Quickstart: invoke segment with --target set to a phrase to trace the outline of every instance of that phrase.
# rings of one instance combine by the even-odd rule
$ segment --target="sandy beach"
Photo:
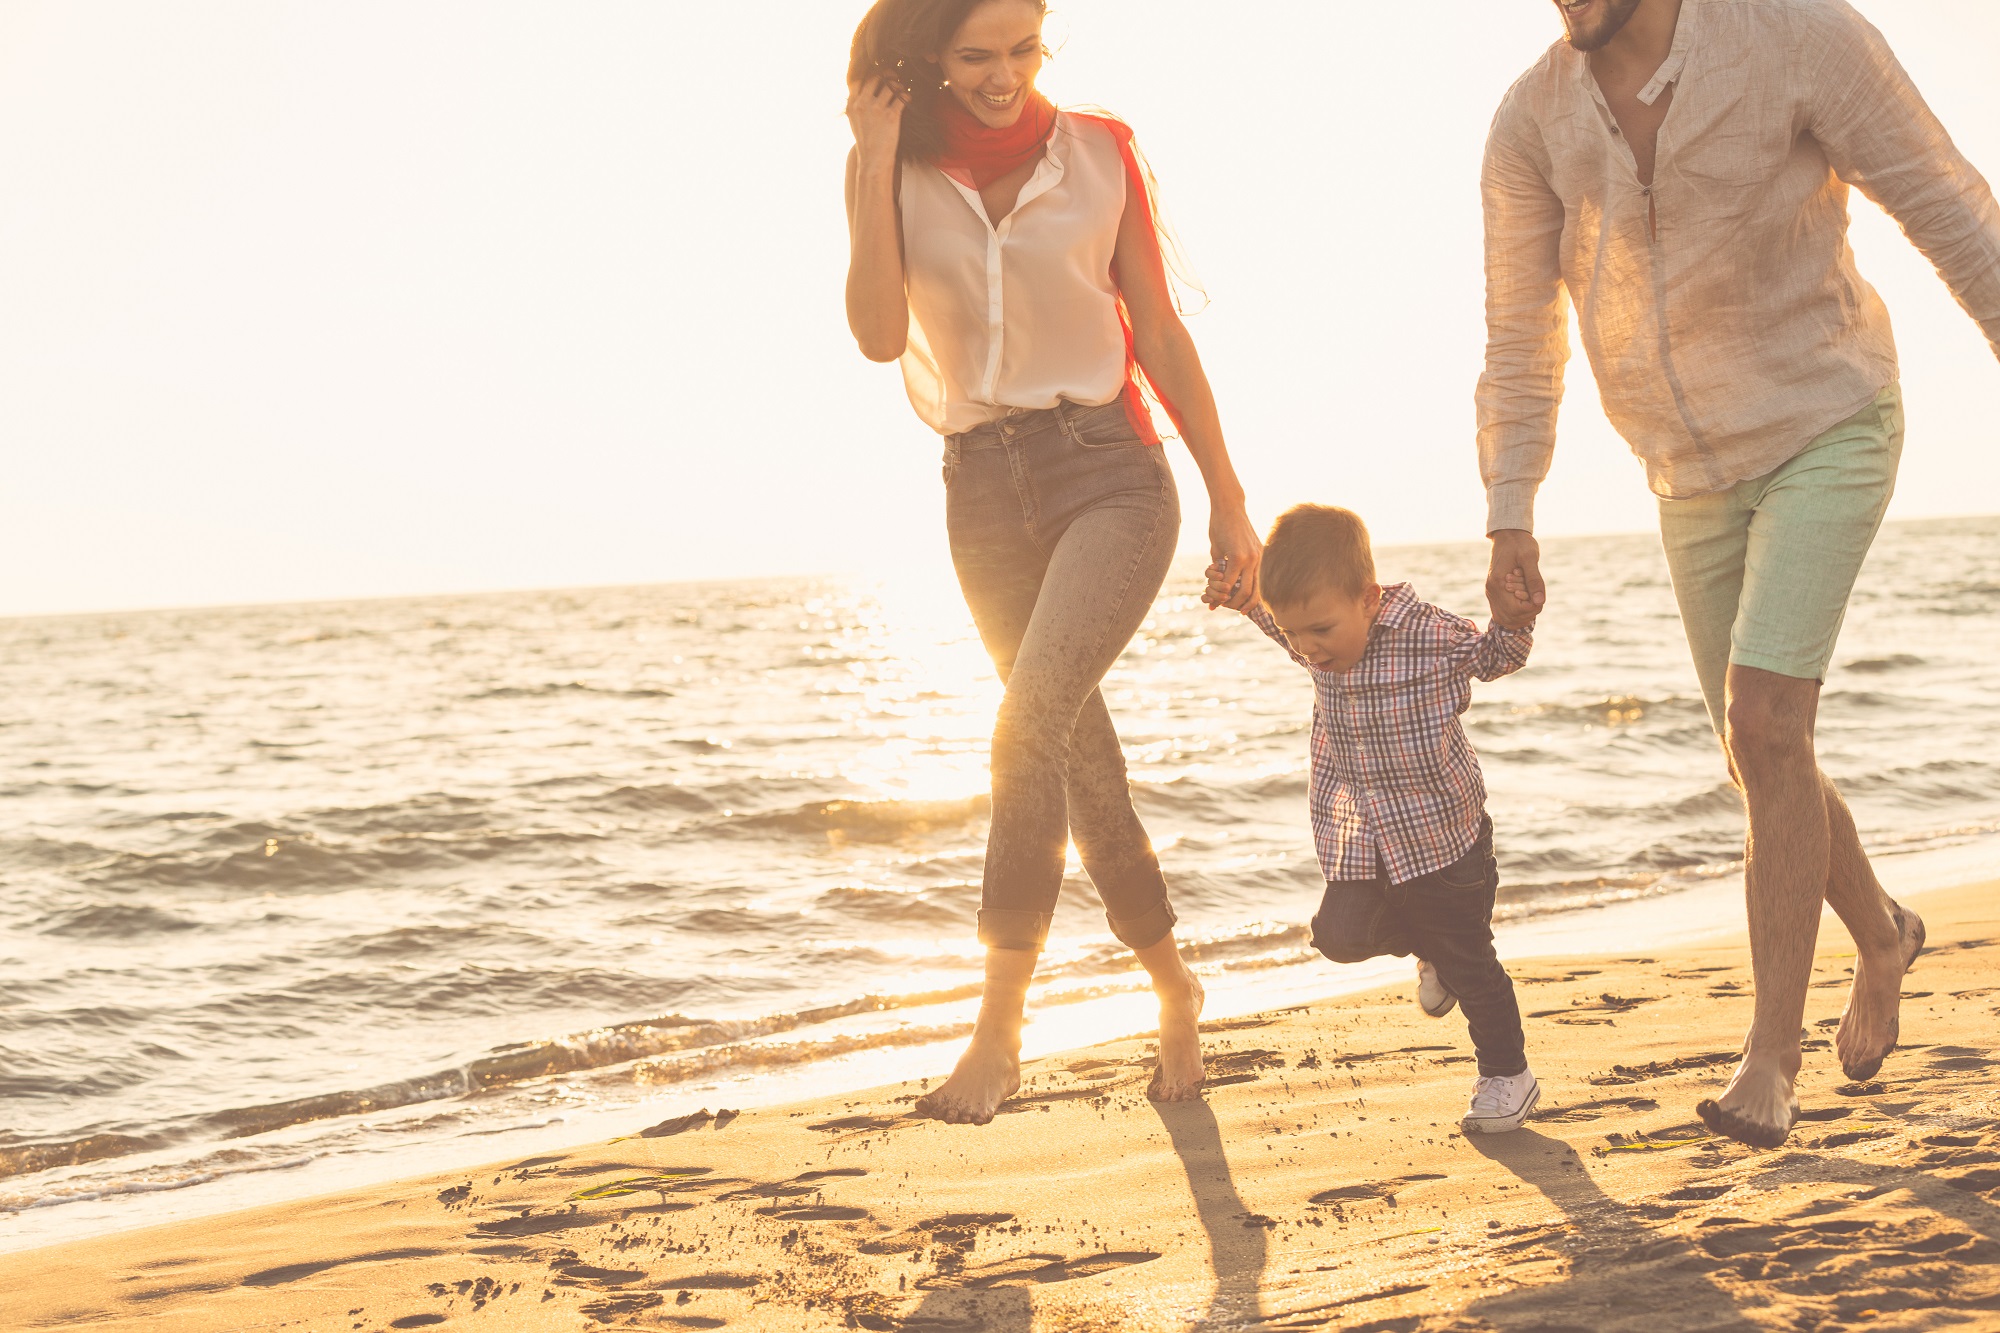
[[[866,1329],[942,1333],[1230,1328],[1395,1330],[2000,1329],[2000,900],[1992,883],[1919,896],[1933,943],[1905,985],[1904,1046],[1872,1084],[1845,1084],[1828,1047],[1851,960],[1845,935],[1830,922],[1816,964],[1801,1123],[1784,1149],[1762,1153],[1708,1137],[1691,1113],[1697,1097],[1721,1084],[1748,1018],[1749,960],[1741,940],[1649,957],[1536,959],[1514,965],[1545,1101],[1527,1130],[1468,1140],[1454,1126],[1472,1073],[1461,1019],[1426,1020],[1397,988],[1208,1025],[1211,1085],[1204,1103],[1155,1107],[1144,1098],[1149,1042],[1126,1039],[1032,1063],[1022,1095],[990,1127],[951,1127],[904,1116],[922,1087],[908,1083],[805,1104],[664,1124],[593,1148],[0,1257],[6,1328],[289,1329]]]

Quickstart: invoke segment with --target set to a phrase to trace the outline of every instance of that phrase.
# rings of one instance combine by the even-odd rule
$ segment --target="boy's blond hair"
[[[1358,515],[1341,507],[1302,503],[1286,511],[1276,521],[1267,538],[1259,578],[1261,600],[1268,606],[1296,605],[1315,594],[1331,590],[1356,599],[1377,580],[1368,531]]]

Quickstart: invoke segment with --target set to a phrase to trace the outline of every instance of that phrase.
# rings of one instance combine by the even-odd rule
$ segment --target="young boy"
[[[1259,576],[1261,603],[1245,613],[1310,672],[1316,692],[1311,745],[1310,812],[1327,889],[1311,925],[1313,945],[1334,962],[1357,962],[1383,955],[1418,955],[1418,1004],[1433,1018],[1463,1007],[1478,1060],[1478,1080],[1462,1125],[1467,1132],[1503,1132],[1518,1128],[1539,1102],[1540,1089],[1526,1062],[1521,1021],[1510,978],[1496,957],[1490,925],[1498,879],[1481,770],[1458,719],[1469,703],[1471,677],[1492,681],[1526,664],[1532,629],[1479,631],[1474,623],[1419,600],[1408,583],[1378,585],[1367,530],[1356,514],[1342,508],[1300,504],[1279,517],[1269,536]],[[1233,587],[1225,566],[1211,566],[1206,601],[1216,606]]]

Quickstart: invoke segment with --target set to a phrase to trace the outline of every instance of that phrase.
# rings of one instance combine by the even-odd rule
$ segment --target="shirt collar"
[[[1638,94],[1638,100],[1648,106],[1654,105],[1667,88],[1679,80],[1687,65],[1702,7],[1696,0],[1684,0],[1677,22],[1674,38],[1669,52],[1649,82]],[[1590,97],[1601,105],[1605,105],[1601,90],[1590,68],[1588,55],[1576,51],[1563,42],[1562,47],[1574,62],[1575,76],[1582,84]]]
[[[1418,600],[1411,584],[1407,582],[1384,585],[1381,605],[1371,633],[1371,639],[1375,633],[1393,631],[1404,627],[1409,623],[1418,604]]]
[[[1650,108],[1669,86],[1678,80],[1687,63],[1694,30],[1702,6],[1689,0],[1684,1],[1677,20],[1676,29],[1670,52],[1647,85],[1638,93],[1638,100]]]

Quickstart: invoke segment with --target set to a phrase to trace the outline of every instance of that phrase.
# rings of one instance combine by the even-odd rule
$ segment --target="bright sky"
[[[896,371],[859,358],[841,313],[844,55],[863,0],[695,3],[478,0],[0,0],[0,614],[942,565],[939,443],[909,412]],[[1369,518],[1381,543],[1478,537],[1484,516],[1472,453],[1471,393],[1483,344],[1476,167],[1493,106],[1559,28],[1549,0],[1448,0],[1417,7],[1300,0],[1061,0],[1046,87],[1057,100],[1110,106],[1136,125],[1213,303],[1193,323],[1259,523],[1300,498],[1351,504]],[[1897,319],[1911,427],[1896,515],[2000,510],[2000,367],[1922,259],[1859,199],[1854,244]],[[1989,0],[1862,0],[1974,163],[2000,176],[2000,7]],[[1580,358],[1540,519],[1545,534],[1650,527],[1640,468],[1604,422]],[[1206,505],[1182,451],[1182,473],[1188,550],[1202,546]]]

